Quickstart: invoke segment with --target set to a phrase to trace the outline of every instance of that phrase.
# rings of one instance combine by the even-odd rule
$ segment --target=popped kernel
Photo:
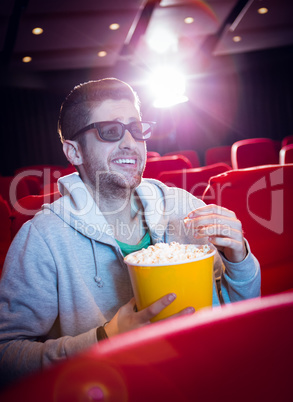
[[[182,244],[175,242],[171,242],[170,244],[166,243],[157,243],[148,247],[147,249],[144,248],[134,253],[132,253],[125,257],[125,261],[129,264],[156,264],[173,263],[177,263],[195,260],[199,258],[204,256],[212,251],[209,245],[205,244],[204,245]]]

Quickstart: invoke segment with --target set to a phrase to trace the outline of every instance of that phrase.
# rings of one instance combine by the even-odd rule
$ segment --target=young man
[[[105,79],[78,85],[68,96],[60,109],[59,130],[64,152],[69,162],[76,166],[79,174],[73,174],[59,179],[59,188],[63,196],[52,204],[44,206],[42,211],[24,225],[15,238],[8,253],[0,285],[0,353],[1,379],[5,382],[42,368],[81,351],[102,339],[149,324],[151,319],[175,299],[176,295],[168,294],[144,310],[137,312],[127,268],[123,260],[125,254],[157,242],[203,243],[208,241],[216,246],[219,251],[215,259],[215,271],[220,278],[223,297],[226,303],[260,296],[260,273],[259,264],[249,250],[249,246],[243,237],[241,225],[233,212],[213,205],[207,205],[183,190],[169,187],[155,180],[142,179],[146,158],[146,141],[152,133],[153,123],[141,121],[138,98],[130,86],[116,79]],[[219,306],[218,294],[214,285],[213,304]],[[179,315],[195,312],[192,307],[187,306]],[[189,220],[183,221],[188,214]]]

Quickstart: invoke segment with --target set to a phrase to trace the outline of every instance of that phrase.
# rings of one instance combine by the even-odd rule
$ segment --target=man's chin
[[[142,175],[139,175],[138,173],[138,175],[130,177],[125,177],[125,180],[122,179],[120,183],[120,186],[126,189],[126,188],[130,189],[134,189],[140,184],[142,179]]]
[[[117,193],[121,194],[121,191],[125,191],[130,192],[140,185],[142,178],[141,174],[132,175],[130,176],[118,174],[108,174],[100,177],[100,185],[99,187],[102,192],[107,191],[105,192],[111,191],[113,195]]]

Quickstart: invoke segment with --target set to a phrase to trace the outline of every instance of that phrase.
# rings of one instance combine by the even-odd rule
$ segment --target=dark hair
[[[83,83],[77,86],[71,91],[62,104],[59,115],[58,126],[58,131],[62,144],[66,139],[70,139],[79,130],[89,124],[90,116],[94,108],[95,108],[104,101],[109,99],[116,100],[126,99],[131,101],[140,113],[140,102],[138,96],[128,84],[115,78],[106,78],[99,80],[95,80]]]

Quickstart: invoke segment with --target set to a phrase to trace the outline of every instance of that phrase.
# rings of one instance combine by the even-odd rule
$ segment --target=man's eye
[[[139,124],[134,124],[131,126],[131,130],[138,133],[142,133],[142,126]]]

